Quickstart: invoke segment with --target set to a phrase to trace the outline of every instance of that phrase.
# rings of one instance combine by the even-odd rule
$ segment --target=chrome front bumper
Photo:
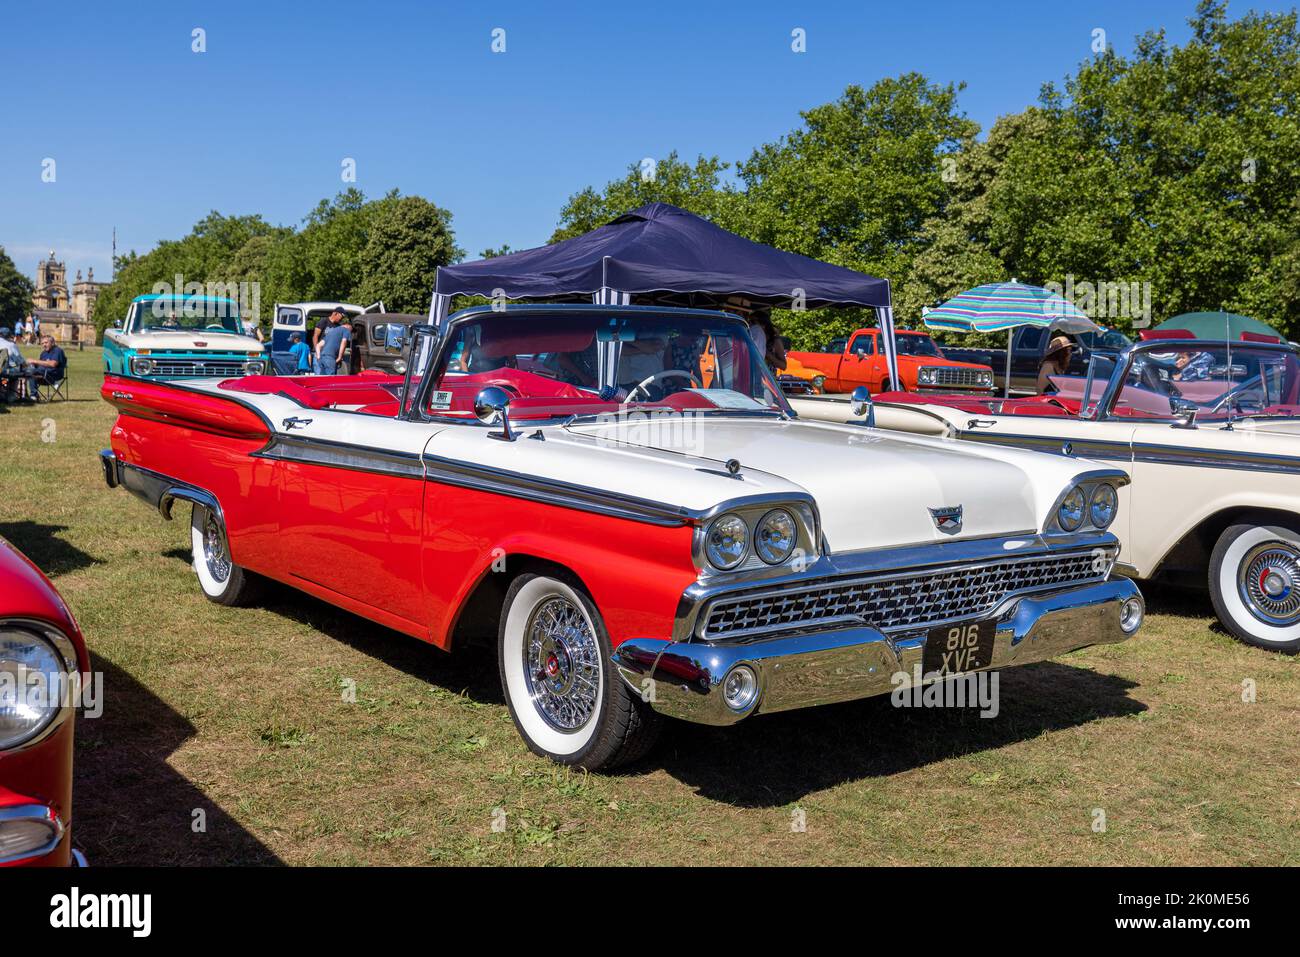
[[[926,634],[891,636],[869,626],[856,626],[736,643],[631,639],[621,643],[612,656],[624,679],[659,712],[677,718],[710,725],[730,725],[754,713],[767,713],[858,699],[891,692],[898,684],[894,676],[902,672],[910,678],[922,663]],[[993,615],[997,621],[991,670],[1045,660],[1088,645],[1119,642],[1133,636],[1120,625],[1122,606],[1130,599],[1143,602],[1137,586],[1127,579],[1118,578],[1015,599]],[[748,664],[758,675],[758,696],[744,712],[733,711],[724,701],[720,686],[730,670],[738,664]]]

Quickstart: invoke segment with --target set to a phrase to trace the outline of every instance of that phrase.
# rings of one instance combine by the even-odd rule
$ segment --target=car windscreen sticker
[[[431,394],[430,403],[430,408],[440,410],[450,410],[452,402],[452,392],[448,391],[435,391]]]

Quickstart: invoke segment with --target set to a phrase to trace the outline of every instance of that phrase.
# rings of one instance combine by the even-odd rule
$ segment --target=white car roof
[[[341,307],[346,310],[353,311],[359,314],[366,308],[362,306],[348,303],[325,301],[315,301],[311,302],[285,303],[278,304],[282,307],[300,308],[305,312]]]

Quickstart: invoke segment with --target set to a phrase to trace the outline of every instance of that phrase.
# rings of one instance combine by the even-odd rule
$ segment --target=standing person
[[[21,318],[17,321],[15,330],[16,334],[15,339],[17,343],[22,343],[24,340],[26,330],[25,321]]]
[[[328,315],[319,319],[313,327],[309,337],[309,347],[314,357],[319,350],[321,338],[335,321],[335,315],[346,315],[336,308]]]
[[[295,359],[295,373],[300,374],[310,374],[312,370],[311,351],[300,333],[295,332],[291,336],[291,344],[289,352]]]
[[[317,358],[317,373],[323,375],[338,375],[338,369],[351,337],[351,331],[344,310],[337,309],[330,315],[330,323],[320,336],[316,354]]]
[[[46,384],[53,385],[63,380],[66,375],[67,358],[65,352],[56,344],[52,335],[44,335],[40,340],[42,351],[39,358],[30,360],[30,365],[36,367],[34,378],[38,381]]]
[[[760,350],[766,365],[775,373],[784,370],[787,364],[785,343],[772,322],[770,316],[770,310],[762,309],[754,312],[750,322],[751,334]]]
[[[28,317],[28,325],[32,335],[35,337],[39,338],[40,334],[40,318],[38,314],[33,314]]]

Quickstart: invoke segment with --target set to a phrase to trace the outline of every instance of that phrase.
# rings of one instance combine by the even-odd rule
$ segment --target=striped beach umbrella
[[[1003,393],[1009,397],[1012,363],[1012,330],[1018,326],[1031,325],[1074,334],[1100,330],[1099,326],[1071,302],[1045,288],[1020,283],[1014,279],[1010,282],[986,284],[968,290],[948,300],[934,309],[923,310],[923,321],[929,328],[961,332],[983,332],[1008,331],[1007,357]]]
[[[1055,328],[1070,333],[1096,331],[1099,327],[1084,313],[1063,297],[1044,288],[1020,283],[1014,280],[1010,282],[986,284],[968,290],[925,312],[922,320],[931,328],[962,332],[994,332],[1025,325]]]

